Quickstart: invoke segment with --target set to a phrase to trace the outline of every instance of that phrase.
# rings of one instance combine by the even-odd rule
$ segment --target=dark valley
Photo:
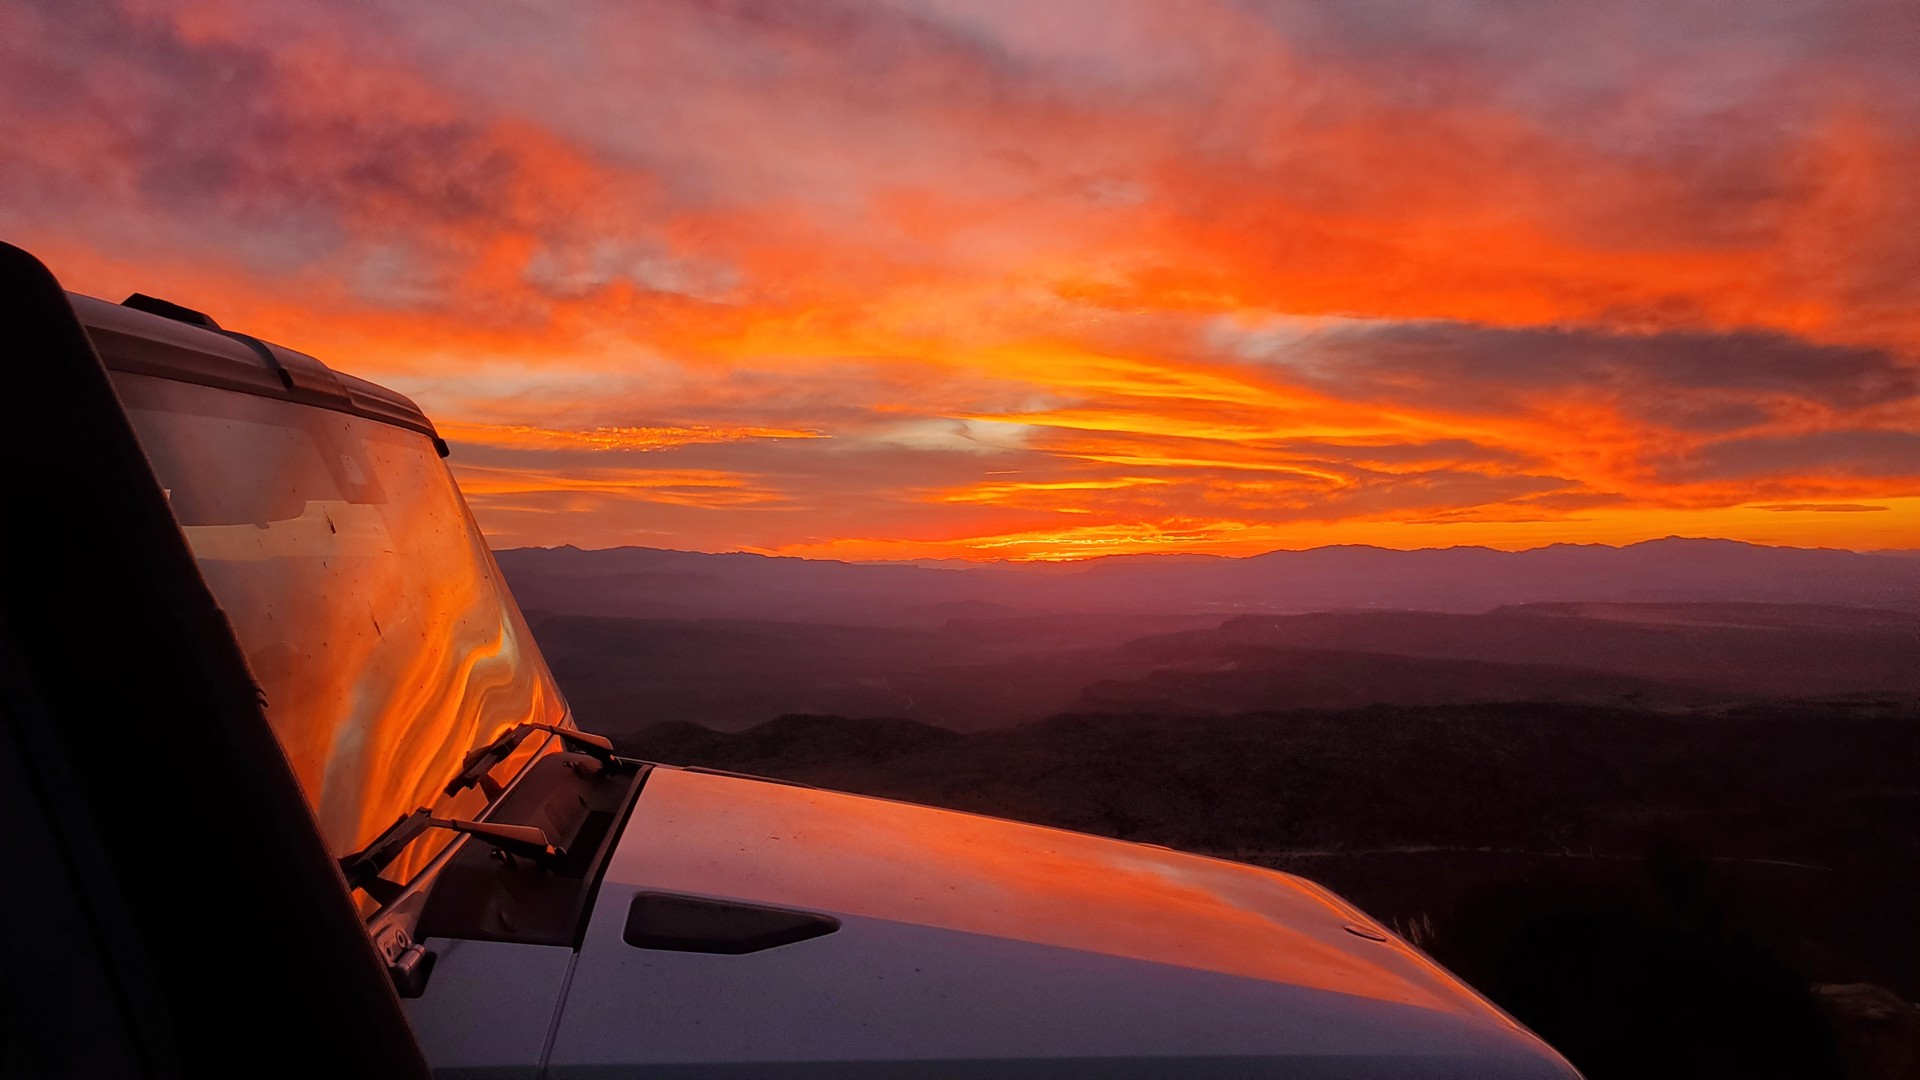
[[[505,551],[499,556],[584,727],[608,732],[639,757],[784,779],[1148,842],[1303,873],[1373,909],[1570,1053],[1590,1077],[1726,1075],[1901,1077],[1920,1067],[1920,936],[1910,912],[1920,888],[1920,559],[1671,539],[1624,548],[1560,547],[1533,551],[1324,549],[1240,559],[1136,557],[1057,565],[869,565],[633,549]]]

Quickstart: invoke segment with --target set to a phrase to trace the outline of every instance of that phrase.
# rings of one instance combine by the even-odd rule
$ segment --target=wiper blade
[[[382,877],[382,872],[411,842],[428,829],[439,828],[474,836],[505,855],[525,857],[542,864],[553,864],[565,858],[566,853],[539,827],[437,817],[426,806],[400,818],[366,847],[339,860],[341,869],[351,889],[363,890],[383,905],[398,896],[405,886]]]
[[[508,857],[524,857],[546,866],[565,858],[566,854],[541,828],[486,821],[436,817],[427,805],[399,818],[363,849],[341,858],[339,864],[350,889],[362,890],[383,906],[402,894],[407,886],[381,876],[384,870],[422,833],[435,827],[474,836]],[[611,741],[603,736],[545,723],[527,722],[516,726],[467,755],[458,774],[444,787],[448,796],[478,784],[488,800],[479,817],[491,812],[505,794],[504,787],[489,774],[513,753],[525,738],[539,731],[556,735],[567,749],[594,757],[607,769],[619,771],[641,767],[645,762],[616,755]]]
[[[450,795],[479,784],[490,802],[498,800],[503,791],[489,774],[517,748],[520,742],[537,731],[556,735],[569,750],[593,756],[604,766],[617,769],[637,767],[641,761],[617,756],[610,740],[603,736],[547,723],[527,722],[510,729],[488,744],[471,751],[464,760],[460,772],[445,786],[445,794]]]

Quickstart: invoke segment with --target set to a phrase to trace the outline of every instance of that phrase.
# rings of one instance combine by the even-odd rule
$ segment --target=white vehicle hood
[[[650,774],[603,882],[548,1045],[547,1076],[1182,1076],[1569,1078],[1578,1075],[1548,1047],[1445,971],[1328,891],[1297,877],[1172,851],[948,811],[763,781],[662,767]],[[636,948],[623,938],[630,905],[643,892],[721,899],[827,915],[840,921],[837,931],[741,956]]]

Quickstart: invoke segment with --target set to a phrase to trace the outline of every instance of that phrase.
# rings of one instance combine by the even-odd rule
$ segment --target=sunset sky
[[[848,558],[1025,558],[1168,551],[1239,553],[1333,543],[1526,547],[1561,541],[1621,543],[1674,534],[1864,549],[1920,547],[1920,11],[1914,2],[1375,0],[551,2],[13,0],[0,8],[0,238],[35,251],[73,289],[110,298],[152,292],[416,396],[453,444],[456,473],[495,544],[639,545]]]

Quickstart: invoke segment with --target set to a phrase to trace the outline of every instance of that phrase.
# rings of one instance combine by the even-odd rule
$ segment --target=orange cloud
[[[0,42],[0,228],[86,292],[155,292],[414,394],[440,420],[481,523],[502,543],[643,543],[852,556],[1056,557],[1112,550],[1240,551],[1317,542],[1497,544],[1638,539],[1678,532],[1865,547],[1910,546],[1920,465],[1920,114],[1920,75],[1895,43],[1917,27],[1912,5],[1499,5],[1264,5],[1141,1],[1029,11],[970,4],[632,4],[533,11],[197,0],[104,5],[84,19],[22,6]]]
[[[697,425],[687,426],[604,426],[581,430],[558,430],[521,425],[480,424],[457,422],[439,424],[440,433],[451,441],[511,449],[622,451],[646,451],[700,444],[731,442],[753,439],[808,439],[828,437],[820,432],[766,427]]]

